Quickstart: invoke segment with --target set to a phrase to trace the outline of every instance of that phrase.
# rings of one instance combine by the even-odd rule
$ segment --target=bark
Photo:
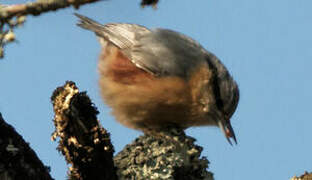
[[[145,135],[138,138],[130,144],[126,145],[126,147],[114,157],[114,161],[117,168],[117,174],[120,179],[135,179],[142,180],[146,179],[169,180],[213,180],[213,176],[212,173],[207,171],[209,161],[204,157],[200,157],[203,148],[193,143],[197,140],[193,138],[185,135],[184,131],[173,127],[166,129],[161,132],[154,133],[150,135],[145,134]]]
[[[24,140],[22,136],[18,134],[12,126],[6,123],[2,117],[0,112],[0,180],[13,180],[17,179],[32,180],[53,180],[49,173],[49,167],[44,166],[43,164],[37,156],[35,152],[31,149],[28,143]]]
[[[51,98],[53,105],[55,114],[54,119],[55,131],[52,136],[53,141],[59,136],[58,149],[65,157],[66,162],[72,165],[68,173],[70,179],[108,179],[112,180],[117,179],[113,162],[113,157],[114,149],[111,143],[109,133],[101,126],[96,117],[98,112],[85,92],[79,92],[77,86],[72,82],[67,82],[64,86],[57,88],[54,92]]]

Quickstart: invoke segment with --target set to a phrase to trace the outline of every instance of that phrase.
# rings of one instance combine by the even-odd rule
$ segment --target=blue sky
[[[15,30],[19,43],[9,45],[6,49],[6,56],[0,63],[0,111],[7,122],[13,125],[22,134],[46,165],[51,166],[53,177],[58,180],[65,179],[67,168],[63,157],[55,149],[58,143],[50,141],[50,136],[53,131],[53,113],[50,97],[54,89],[69,79],[76,82],[81,91],[86,91],[101,112],[99,118],[105,128],[111,132],[116,153],[142,133],[126,128],[115,122],[108,109],[100,99],[97,83],[98,77],[96,67],[100,46],[93,34],[76,27],[77,18],[72,15],[74,11],[95,19],[101,23],[118,22],[125,22],[141,24],[150,28],[157,27],[173,29],[188,35],[201,43],[204,47],[218,56],[227,67],[239,85],[241,96],[238,108],[232,119],[232,124],[238,140],[238,145],[233,147],[228,144],[218,128],[210,127],[190,128],[186,133],[198,139],[197,143],[204,147],[202,155],[207,157],[211,163],[209,169],[214,172],[216,180],[241,180],[253,178],[253,180],[288,179],[295,175],[300,175],[306,170],[311,171],[312,161],[310,157],[312,152],[311,135],[312,122],[311,117],[312,85],[311,81],[312,73],[312,22],[312,1],[308,0],[234,0],[199,0],[195,1],[183,0],[161,0],[156,11],[151,8],[140,9],[139,1],[111,0],[85,6],[76,11],[72,8],[45,14],[39,17],[29,17],[24,27]],[[26,2],[21,0],[1,0],[1,3],[21,3]]]

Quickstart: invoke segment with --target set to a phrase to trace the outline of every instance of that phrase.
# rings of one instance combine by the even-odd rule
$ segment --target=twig
[[[0,20],[2,21],[6,21],[11,18],[15,16],[28,15],[35,15],[33,16],[39,15],[44,12],[53,11],[71,6],[74,6],[75,8],[79,8],[79,6],[84,4],[98,2],[96,1],[101,1],[99,0],[45,0],[47,1],[42,1],[32,2],[24,4],[18,4],[6,6],[0,8]]]

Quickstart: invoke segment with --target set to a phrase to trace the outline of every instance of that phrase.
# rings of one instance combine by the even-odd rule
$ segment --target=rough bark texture
[[[84,92],[80,93],[73,82],[67,82],[64,86],[57,88],[54,92],[51,98],[53,105],[55,114],[54,119],[55,131],[52,136],[52,139],[60,138],[58,148],[65,157],[67,162],[73,166],[69,170],[69,179],[107,179],[112,180],[117,179],[113,162],[113,154],[114,150],[110,140],[110,135],[99,123],[96,117],[98,113],[97,109],[93,105],[88,96]]]
[[[204,157],[200,157],[203,148],[194,144],[195,139],[185,135],[184,131],[174,128],[169,128],[169,129],[149,135],[140,136],[132,143],[128,145],[114,157],[114,161],[117,168],[117,174],[120,179],[135,179],[142,180],[146,179],[169,180],[213,180],[213,176],[212,173],[207,171],[209,161]]]
[[[26,180],[53,180],[49,173],[49,168],[44,166],[37,156],[35,152],[31,149],[28,143],[17,133],[13,127],[6,123],[2,117],[0,112],[0,180],[17,180],[21,179]]]

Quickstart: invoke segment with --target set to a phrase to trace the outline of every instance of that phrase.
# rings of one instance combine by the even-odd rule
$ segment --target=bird
[[[79,19],[78,26],[84,29],[94,32],[98,38],[102,48],[99,57],[98,68],[100,93],[105,103],[111,108],[116,120],[120,122],[124,126],[145,132],[152,130],[157,132],[166,127],[174,126],[184,129],[196,126],[215,126],[219,127],[225,136],[228,142],[232,145],[232,140],[237,144],[236,136],[231,125],[230,119],[237,108],[239,100],[239,89],[236,82],[221,61],[212,53],[203,48],[200,44],[191,38],[181,33],[172,30],[160,28],[150,29],[141,25],[124,23],[109,23],[103,25],[85,16],[75,13]]]

